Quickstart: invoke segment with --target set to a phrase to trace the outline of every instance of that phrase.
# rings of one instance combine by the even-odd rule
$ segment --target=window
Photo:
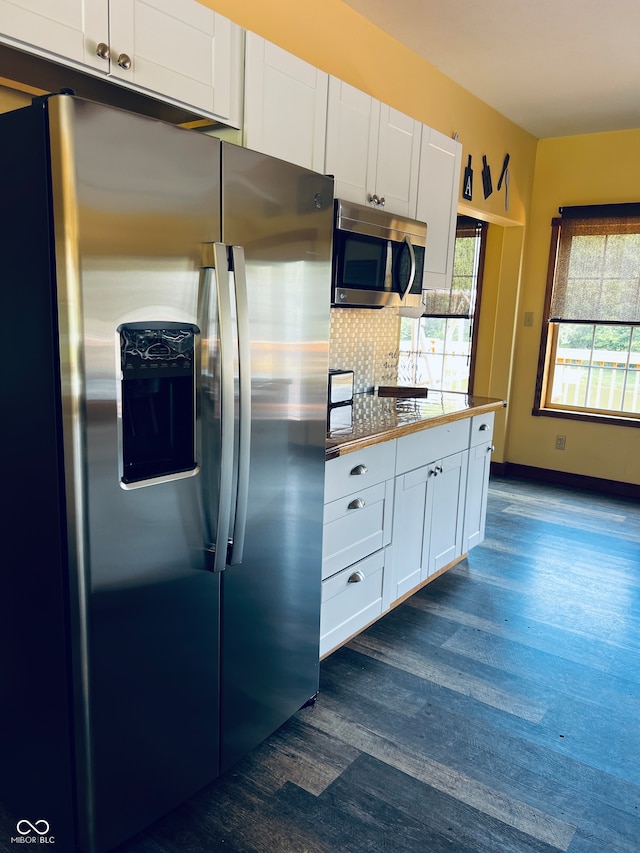
[[[640,425],[640,203],[598,206],[561,208],[562,217],[553,220],[545,310],[534,414],[568,417]]]
[[[399,383],[409,385],[426,385],[430,390],[472,392],[473,367],[477,329],[474,319],[478,314],[487,224],[467,217],[459,216],[457,221],[452,286],[450,291],[426,290],[426,314],[418,320],[402,318],[399,360]]]

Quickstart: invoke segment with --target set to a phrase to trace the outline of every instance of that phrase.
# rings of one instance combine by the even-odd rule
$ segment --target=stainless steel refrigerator
[[[0,573],[0,786],[13,837],[55,838],[56,850],[107,851],[196,792],[277,728],[317,692],[321,552],[333,186],[331,179],[203,135],[61,93],[0,117],[2,320],[4,332],[2,479],[4,560]]]

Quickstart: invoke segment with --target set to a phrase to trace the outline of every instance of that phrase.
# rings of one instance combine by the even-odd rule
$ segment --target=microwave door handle
[[[416,265],[415,252],[408,235],[405,238],[405,243],[409,251],[411,267],[410,271],[409,280],[406,288],[401,297],[401,301],[404,301],[405,297],[409,294],[415,280],[416,272]]]
[[[232,543],[229,565],[238,565],[242,562],[245,537],[248,503],[252,417],[251,362],[251,353],[248,302],[244,248],[240,246],[232,246],[231,252],[234,274],[238,341],[239,381],[239,430],[236,505],[231,535]]]

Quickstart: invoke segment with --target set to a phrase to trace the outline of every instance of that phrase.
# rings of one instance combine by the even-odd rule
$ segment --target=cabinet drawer
[[[327,578],[346,567],[377,551],[390,541],[393,481],[375,485],[325,505],[323,537],[323,555],[322,578]]]
[[[397,473],[401,474],[436,460],[467,449],[469,445],[470,418],[466,418],[430,428],[397,439]]]
[[[486,442],[490,445],[493,434],[495,414],[493,411],[488,413],[474,416],[471,420],[471,431],[470,446],[473,447]]]
[[[357,632],[382,613],[382,595],[385,551],[383,550],[336,574],[322,583],[322,594],[320,654],[323,655]]]
[[[395,440],[379,443],[328,461],[325,466],[325,504],[342,496],[351,494],[359,490],[384,481],[393,478],[395,471]]]

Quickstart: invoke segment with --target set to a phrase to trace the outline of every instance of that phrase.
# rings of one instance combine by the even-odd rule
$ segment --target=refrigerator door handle
[[[231,535],[232,543],[229,565],[237,565],[242,562],[246,527],[248,502],[252,419],[251,354],[245,256],[243,246],[231,246],[231,256],[234,275],[238,342],[239,408],[238,472],[235,514]]]
[[[208,265],[204,269],[210,282],[214,271],[219,329],[220,396],[220,440],[218,513],[215,525],[216,534],[214,543],[207,549],[214,554],[212,572],[220,572],[225,569],[229,538],[233,490],[234,428],[234,336],[230,294],[229,273],[226,245],[219,243],[215,243],[206,247],[214,251],[208,253]],[[206,304],[205,309],[207,321],[212,314],[212,305]],[[207,303],[214,298],[209,286]]]

